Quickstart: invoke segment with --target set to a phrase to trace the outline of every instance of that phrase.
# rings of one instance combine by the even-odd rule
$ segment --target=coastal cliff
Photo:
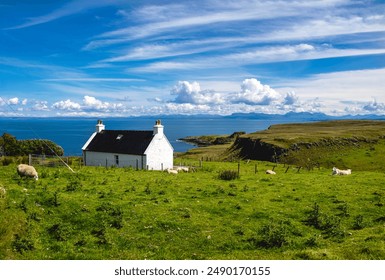
[[[224,145],[215,145],[215,141],[207,142],[201,153],[190,153],[201,156],[205,156],[203,152],[216,151],[218,158],[225,160],[245,159],[277,162],[291,164],[309,168],[324,166],[328,167],[336,165],[343,167],[350,167],[356,160],[367,161],[370,163],[377,161],[382,155],[385,148],[385,121],[351,120],[342,120],[337,121],[332,121],[286,124],[276,125],[272,125],[268,129],[248,134],[242,134],[232,138],[232,141]]]

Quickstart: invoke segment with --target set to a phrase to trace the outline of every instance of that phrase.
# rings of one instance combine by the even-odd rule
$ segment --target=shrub
[[[239,176],[239,175],[237,171],[229,170],[225,170],[221,172],[220,171],[219,178],[219,179],[224,180],[234,180],[240,177]]]
[[[66,189],[66,191],[75,191],[81,188],[82,186],[81,181],[78,179],[73,179],[67,184]]]
[[[14,157],[3,157],[1,161],[3,166],[7,166],[13,163],[14,163]]]
[[[99,214],[99,220],[109,224],[107,225],[113,228],[119,229],[123,227],[123,212],[120,207],[116,206],[111,205],[113,204],[108,203],[104,203],[102,204],[96,208],[96,210]]]
[[[26,251],[33,250],[34,248],[33,240],[32,242],[30,239],[21,237],[17,234],[16,234],[13,241],[11,247],[12,245],[13,250],[19,253],[23,253]]]
[[[355,218],[355,220],[353,225],[353,229],[358,230],[363,229],[365,226],[364,222],[364,218],[363,215],[357,215]]]
[[[272,223],[265,225],[260,229],[259,233],[262,237],[261,242],[260,240],[259,245],[266,248],[281,247],[286,243],[288,242],[288,231],[287,224],[286,226],[283,222],[273,223],[272,221]]]
[[[307,225],[312,226],[317,229],[322,230],[325,234],[325,235],[329,237],[333,237],[339,239],[345,237],[345,231],[340,228],[341,220],[339,217],[322,213],[321,213],[319,205],[316,202],[313,207],[312,211],[310,211],[309,215],[306,221],[305,222]]]
[[[54,239],[57,241],[66,241],[71,234],[71,231],[69,226],[61,224],[62,223],[55,223],[47,229],[48,234]]]
[[[307,225],[312,226],[318,229],[322,228],[321,227],[321,215],[319,205],[316,203],[315,203],[312,210],[310,212],[305,222]]]
[[[106,235],[106,231],[105,227],[102,226],[98,228],[91,231],[91,234],[97,238],[97,239],[96,243],[100,245],[104,245],[109,243],[108,242]]]

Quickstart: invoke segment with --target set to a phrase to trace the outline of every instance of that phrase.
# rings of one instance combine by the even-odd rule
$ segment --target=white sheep
[[[178,174],[178,171],[173,169],[168,168],[168,169],[165,170],[169,173],[167,174]]]
[[[34,167],[26,164],[19,164],[17,167],[17,173],[22,177],[30,177],[36,179],[34,180],[38,180],[38,174]]]
[[[332,175],[350,175],[351,173],[351,169],[343,170],[341,170],[335,167],[333,167],[332,171]]]
[[[266,170],[265,174],[266,173],[267,174],[274,175],[277,173],[275,171],[271,170]]]
[[[175,169],[179,172],[182,172],[180,171],[185,172],[189,172],[189,168],[187,167],[178,167]]]
[[[0,198],[4,198],[6,194],[6,191],[4,187],[0,187]]]

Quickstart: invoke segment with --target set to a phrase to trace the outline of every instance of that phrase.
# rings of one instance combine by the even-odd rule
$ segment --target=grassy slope
[[[290,150],[285,157],[282,157],[278,160],[294,165],[312,168],[316,166],[322,166],[326,168],[330,168],[334,166],[341,168],[350,168],[354,170],[371,171],[385,171],[385,166],[383,163],[385,159],[385,121],[377,121],[341,120],[343,121],[336,121],[273,125],[269,129],[239,136],[243,138],[256,139],[261,139],[261,141],[287,149],[295,144],[299,144],[301,149],[295,150]],[[231,144],[217,145],[193,149],[182,156],[193,159],[205,158],[219,160],[229,158],[229,149]],[[233,151],[230,155],[230,160],[233,153],[235,158],[237,153]],[[317,143],[314,145],[306,145],[310,143]]]
[[[264,175],[263,169],[272,168],[271,163],[253,162],[241,162],[240,178],[233,181],[218,180],[218,173],[224,170],[237,170],[237,163],[204,162],[202,167],[194,173],[182,173],[175,176],[162,172],[109,168],[83,167],[74,175],[64,168],[38,168],[41,178],[38,182],[19,179],[15,172],[15,165],[0,167],[0,183],[7,191],[6,197],[0,199],[0,259],[385,259],[384,201],[385,193],[383,186],[385,175],[381,172],[359,171],[345,177],[330,176],[330,169],[297,172],[290,168],[286,174],[286,166],[276,166],[277,176]],[[184,159],[189,164],[199,164]],[[255,173],[256,166],[259,172]]]
[[[287,148],[292,144],[300,142],[316,142],[321,139],[330,138],[349,138],[366,139],[370,140],[385,136],[385,121],[375,121],[367,120],[369,121],[351,120],[341,120],[339,121],[316,122],[310,123],[284,124],[271,126],[269,129],[262,131],[253,133],[241,137],[246,137],[263,139],[266,142]]]

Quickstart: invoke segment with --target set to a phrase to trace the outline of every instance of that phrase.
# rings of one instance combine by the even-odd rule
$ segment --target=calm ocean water
[[[65,155],[82,155],[81,149],[90,136],[95,130],[95,126],[97,122],[97,118],[0,118],[0,136],[5,132],[14,135],[18,140],[27,139],[47,139],[52,141],[64,148]],[[216,116],[211,118],[193,116],[195,117],[163,117],[162,122],[164,129],[166,135],[176,152],[183,152],[195,147],[191,145],[177,140],[187,136],[193,136],[219,134],[230,134],[236,131],[244,131],[248,133],[268,128],[271,124],[284,123],[289,121],[284,117],[271,120],[245,119],[243,118],[236,119]],[[103,121],[107,129],[116,130],[152,130],[157,117],[130,117],[128,118],[104,118]]]

